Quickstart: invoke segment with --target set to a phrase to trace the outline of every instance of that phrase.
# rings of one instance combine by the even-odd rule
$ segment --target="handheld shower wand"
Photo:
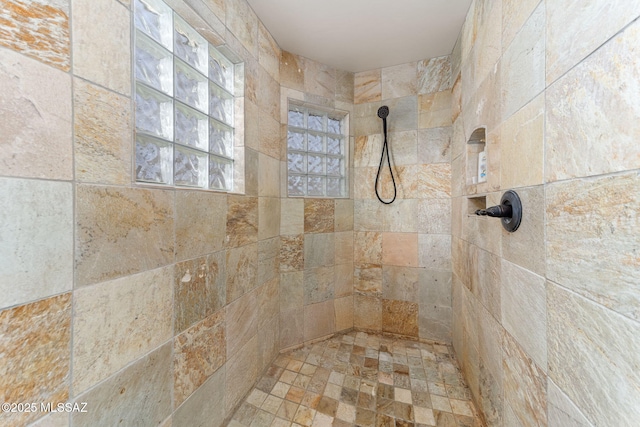
[[[375,184],[375,189],[376,195],[379,201],[384,204],[390,204],[394,202],[396,198],[397,194],[397,190],[389,155],[387,135],[387,122],[386,120],[389,114],[389,110],[388,106],[383,106],[378,109],[377,116],[383,120],[383,127],[384,139],[379,167],[377,173]],[[393,198],[387,202],[382,199],[379,194],[378,189],[378,184],[383,165],[385,153],[386,153],[387,161],[393,185]]]

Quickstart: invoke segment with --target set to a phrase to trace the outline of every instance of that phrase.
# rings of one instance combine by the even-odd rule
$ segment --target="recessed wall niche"
[[[486,155],[486,127],[479,127],[473,131],[467,142],[467,148],[466,183],[467,186],[472,186],[487,181],[486,168],[487,168]],[[484,173],[482,176],[479,172],[483,164],[484,168]],[[484,156],[484,160],[480,159]]]

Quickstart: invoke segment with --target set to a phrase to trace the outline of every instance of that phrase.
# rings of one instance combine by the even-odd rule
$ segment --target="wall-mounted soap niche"
[[[486,196],[476,196],[472,197],[467,197],[467,215],[475,215],[475,212],[480,209],[486,209],[487,207]]]
[[[467,180],[466,185],[471,186],[483,183],[487,181],[487,162],[486,139],[486,127],[479,127],[473,131],[467,142],[467,157],[466,174]]]

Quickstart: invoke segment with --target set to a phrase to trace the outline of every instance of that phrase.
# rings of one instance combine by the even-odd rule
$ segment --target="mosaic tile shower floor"
[[[454,427],[483,427],[450,346],[396,339],[362,332],[351,332],[283,354],[277,358],[237,410],[228,425],[232,427],[305,426],[341,426],[408,427],[431,426]]]

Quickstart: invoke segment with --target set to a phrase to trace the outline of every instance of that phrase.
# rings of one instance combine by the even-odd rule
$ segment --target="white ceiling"
[[[358,72],[447,55],[451,53],[472,0],[247,0],[282,49],[342,70]]]

